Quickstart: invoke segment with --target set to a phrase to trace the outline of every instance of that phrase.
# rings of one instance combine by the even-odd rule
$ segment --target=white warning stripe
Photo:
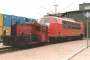
[[[63,59],[61,60],[68,60],[74,56],[82,51],[88,47],[86,46],[82,48],[71,54]]]

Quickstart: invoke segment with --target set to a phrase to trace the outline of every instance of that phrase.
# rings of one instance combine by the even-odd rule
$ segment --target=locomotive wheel
[[[16,37],[15,40],[15,45],[13,46],[20,47],[25,47],[26,45],[25,40],[24,42],[24,37],[23,36],[21,37]]]
[[[49,39],[50,44],[51,43],[55,43],[54,39],[55,41],[55,39],[51,37]]]
[[[73,41],[77,40],[77,36],[73,36],[73,40],[71,41]]]
[[[58,42],[61,43],[59,42],[63,42],[63,38],[58,38]]]
[[[71,37],[68,37],[69,42],[70,41],[74,40],[73,39],[72,35]]]
[[[59,43],[60,42],[59,38],[55,39],[54,37],[50,37],[49,40],[50,43]]]
[[[83,36],[82,33],[79,37],[80,40],[83,40]]]
[[[27,45],[26,44],[24,40],[24,39],[23,35],[22,37],[19,37],[18,41],[19,39],[19,44],[18,45],[19,47],[23,47]]]
[[[60,38],[57,38],[56,43],[59,43],[60,42]]]
[[[17,47],[18,41],[18,37],[15,37],[14,43],[13,47]]]
[[[5,36],[3,38],[3,45],[7,45],[8,38],[9,37]]]
[[[50,44],[52,42],[52,38],[50,36],[49,40]]]
[[[62,38],[62,41],[65,42],[67,41],[67,38]]]

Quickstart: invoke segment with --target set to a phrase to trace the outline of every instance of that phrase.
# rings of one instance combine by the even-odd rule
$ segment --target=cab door
[[[48,42],[48,27],[44,26],[42,27],[41,38],[41,42]]]
[[[35,39],[33,39],[37,42],[40,42],[41,40],[41,26],[37,24],[35,26]]]
[[[37,25],[35,28],[35,34],[37,39],[35,39],[39,42],[47,42],[48,40],[48,27],[40,25]]]

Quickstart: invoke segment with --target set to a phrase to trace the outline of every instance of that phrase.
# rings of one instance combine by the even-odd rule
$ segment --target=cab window
[[[36,31],[40,31],[40,26],[36,26],[35,30],[36,28]]]
[[[58,21],[55,19],[53,19],[52,22],[55,23]]]
[[[44,18],[40,19],[39,23],[49,23],[51,21],[47,18]]]
[[[42,27],[42,33],[46,33],[47,31],[46,32],[46,27]]]

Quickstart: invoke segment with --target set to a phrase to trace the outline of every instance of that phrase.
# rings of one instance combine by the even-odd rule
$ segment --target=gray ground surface
[[[79,41],[74,41],[68,42],[60,43],[49,45],[39,47],[27,49],[19,51],[17,51],[9,53],[1,54],[0,56],[0,60],[61,60],[71,54],[84,46],[88,45],[85,43],[88,41],[84,40],[77,40]],[[77,58],[78,57],[76,56],[80,56],[78,55],[75,56],[76,58],[73,57],[72,59],[71,57],[71,60],[75,60],[82,57],[83,58],[85,57],[83,56],[79,57]],[[0,42],[0,48],[3,47],[4,47]],[[89,50],[87,49],[84,51],[90,51],[90,47]],[[83,50],[84,54],[85,55],[85,53]],[[82,54],[83,55],[83,53],[79,53]],[[83,60],[81,59],[79,59],[79,60]],[[87,57],[87,52],[86,55]]]
[[[90,47],[87,48],[73,57],[69,60],[90,60]]]

